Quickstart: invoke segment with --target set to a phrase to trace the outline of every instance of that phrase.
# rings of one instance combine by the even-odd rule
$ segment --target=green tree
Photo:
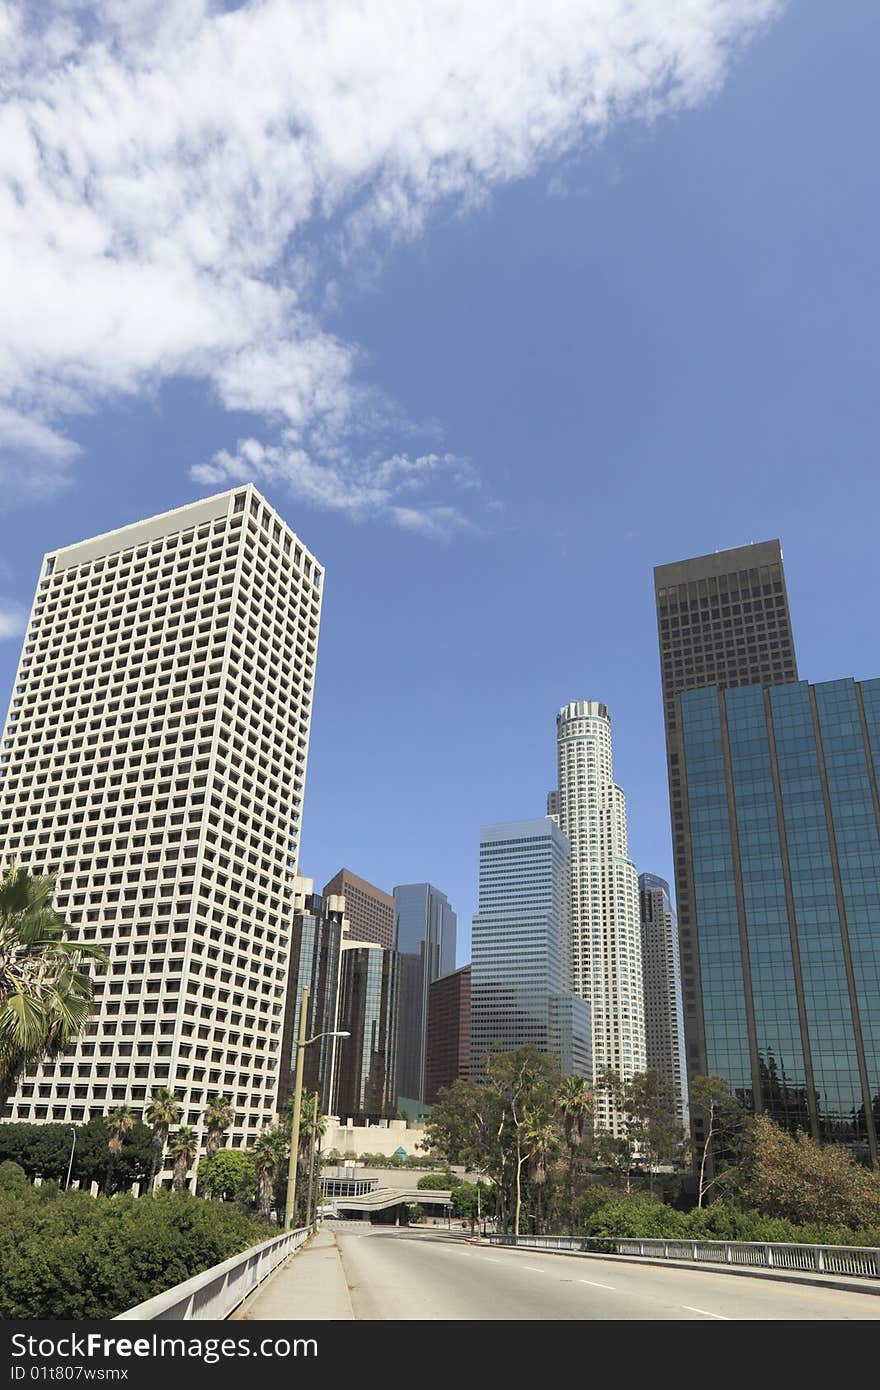
[[[627,1086],[620,1073],[611,1067],[605,1067],[597,1077],[596,1089],[606,1096],[612,1109],[618,1117],[618,1132],[598,1131],[596,1137],[596,1155],[600,1163],[616,1172],[625,1179],[627,1193],[631,1192],[631,1181],[635,1158],[635,1137],[627,1116]]]
[[[112,1188],[118,1192],[130,1187],[134,1182],[142,1183],[150,1171],[153,1155],[152,1137],[149,1128],[137,1117],[132,1127],[123,1134],[121,1147],[115,1156],[110,1153],[109,1142],[108,1117],[95,1117],[84,1125],[77,1127],[77,1140],[74,1153],[73,1178],[86,1185],[97,1182],[102,1189],[110,1188],[112,1168]],[[57,1173],[60,1179],[64,1173]]]
[[[536,1203],[536,1232],[541,1233],[543,1229],[542,1194],[547,1180],[549,1167],[559,1150],[560,1140],[558,1129],[551,1119],[549,1111],[532,1110],[526,1112],[524,1133],[527,1155],[529,1179],[535,1189]]]
[[[525,1138],[526,1114],[544,1113],[548,1123],[552,1121],[560,1078],[557,1063],[530,1046],[491,1054],[484,1059],[485,1084],[460,1080],[440,1092],[426,1126],[425,1147],[444,1156],[448,1162],[464,1164],[468,1171],[484,1174],[492,1183],[498,1229],[519,1231],[524,1202],[534,1194],[525,1169],[529,1159]]]
[[[276,1191],[282,1183],[287,1163],[290,1146],[288,1135],[282,1127],[271,1126],[264,1129],[249,1151],[253,1162],[258,1188],[258,1203],[260,1214],[265,1221],[269,1219],[273,1204],[276,1200]]]
[[[593,1094],[586,1080],[577,1076],[567,1076],[562,1079],[556,1098],[556,1106],[562,1121],[564,1143],[568,1152],[567,1174],[568,1182],[568,1213],[570,1228],[574,1230],[575,1199],[578,1163],[582,1151],[585,1127],[593,1122]]]
[[[113,1189],[114,1167],[121,1153],[125,1136],[133,1129],[137,1119],[134,1111],[127,1104],[112,1109],[106,1116],[107,1144],[110,1156],[105,1183],[105,1190],[108,1194]]]
[[[455,1188],[461,1183],[459,1177],[448,1168],[445,1172],[426,1174],[419,1178],[416,1185],[418,1190],[450,1190]]]
[[[736,1165],[742,1145],[748,1133],[750,1118],[745,1109],[732,1094],[728,1082],[717,1074],[694,1077],[689,1086],[689,1102],[691,1111],[702,1117],[703,1136],[697,1153],[698,1207],[702,1208],[706,1195],[710,1190],[723,1182],[727,1173]]]
[[[96,968],[107,960],[103,951],[93,944],[63,939],[68,928],[51,903],[55,884],[53,876],[33,875],[11,864],[0,882],[0,1107],[4,1106],[16,1088],[22,1072],[41,1060],[59,1055],[83,1032],[93,1008],[92,984],[86,967]]]
[[[654,1171],[662,1164],[667,1164],[682,1154],[685,1138],[684,1132],[677,1119],[676,1108],[678,1093],[668,1078],[656,1069],[649,1068],[643,1072],[635,1073],[623,1087],[623,1105],[625,1118],[636,1152],[648,1168],[650,1188],[653,1192]]]
[[[552,1111],[552,1101],[560,1080],[558,1066],[554,1060],[540,1053],[534,1047],[528,1046],[503,1053],[491,1054],[484,1059],[484,1068],[489,1082],[497,1091],[502,1101],[503,1111],[500,1133],[512,1138],[512,1145],[508,1144],[509,1161],[505,1166],[513,1169],[514,1209],[513,1232],[519,1235],[522,1211],[522,1169],[529,1161],[529,1150],[525,1131],[538,1123],[538,1116],[548,1117]]]
[[[178,1192],[185,1187],[188,1171],[195,1161],[198,1151],[198,1139],[194,1130],[188,1126],[181,1126],[170,1138],[168,1148],[169,1155],[173,1164],[173,1189]]]
[[[222,1149],[215,1154],[209,1166],[207,1155],[199,1161],[198,1187],[207,1197],[227,1202],[237,1202],[245,1206],[253,1205],[256,1201],[257,1189],[256,1170],[252,1154],[239,1149]]]
[[[479,1216],[485,1211],[486,1203],[486,1194],[484,1185],[480,1182],[472,1183],[465,1181],[459,1181],[452,1190],[452,1204],[455,1214],[469,1219],[472,1234]]]
[[[215,1096],[209,1099],[203,1117],[206,1134],[205,1148],[206,1152],[206,1190],[210,1196],[208,1177],[212,1163],[222,1144],[224,1134],[234,1124],[235,1116],[231,1101],[227,1097]]]
[[[864,1168],[843,1149],[833,1144],[818,1144],[803,1133],[793,1135],[781,1129],[764,1114],[753,1120],[748,1148],[744,1156],[740,1195],[746,1204],[755,1206],[768,1216],[782,1218],[797,1223],[824,1223],[852,1228],[880,1226],[880,1172]]]
[[[146,1121],[152,1129],[154,1152],[154,1158],[148,1186],[153,1187],[162,1159],[169,1132],[171,1126],[178,1123],[181,1112],[181,1106],[172,1090],[166,1087],[159,1087],[154,1092],[150,1103],[145,1114]]]

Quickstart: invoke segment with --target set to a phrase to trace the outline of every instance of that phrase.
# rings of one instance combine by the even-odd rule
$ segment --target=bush
[[[755,1206],[769,1215],[800,1224],[815,1223],[855,1229],[880,1226],[880,1173],[864,1168],[843,1149],[832,1144],[818,1144],[803,1134],[793,1135],[786,1133],[765,1116],[758,1116],[754,1121],[750,1151],[745,1163],[740,1195],[746,1204]]]
[[[426,1190],[447,1190],[457,1187],[463,1180],[457,1175],[448,1169],[444,1172],[427,1174],[417,1180],[417,1189]]]
[[[9,1160],[5,1160],[0,1165],[0,1192],[24,1192],[31,1186],[22,1165]]]
[[[646,1201],[629,1197],[607,1202],[593,1211],[582,1224],[586,1235],[623,1238],[739,1241],[880,1246],[880,1230],[868,1228],[856,1230],[832,1224],[796,1224],[784,1219],[741,1208],[719,1201],[705,1208],[685,1213],[663,1203]]]
[[[250,1218],[235,1207],[207,1203],[184,1191],[134,1199],[127,1195],[93,1198],[84,1192],[61,1193],[54,1184],[24,1189],[0,1183],[0,1221],[5,1236],[0,1253],[0,1313],[4,1319],[107,1319],[278,1233],[276,1229]]]

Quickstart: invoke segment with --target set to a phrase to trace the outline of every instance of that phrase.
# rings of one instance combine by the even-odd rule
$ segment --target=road
[[[470,1245],[460,1238],[428,1231],[372,1229],[348,1232],[338,1228],[335,1233],[354,1319],[362,1320],[880,1320],[880,1296],[706,1271],[662,1268],[593,1257],[580,1258]]]

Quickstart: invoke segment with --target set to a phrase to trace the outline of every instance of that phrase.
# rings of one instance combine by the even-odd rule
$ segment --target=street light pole
[[[284,1225],[285,1230],[292,1228],[295,1207],[300,1129],[303,1072],[306,1041],[309,989],[304,985],[301,998],[298,1035],[293,1113],[291,1128],[291,1137]]]
[[[66,1192],[69,1188],[71,1177],[73,1159],[76,1145],[76,1127],[70,1126],[73,1137],[65,1186]]]
[[[305,1048],[323,1037],[350,1038],[350,1032],[336,1030],[317,1034],[311,1038],[306,1038],[309,989],[304,985],[301,998],[296,1062],[293,1113],[291,1125],[290,1150],[284,1222],[284,1229],[291,1229],[295,1211],[298,1163],[298,1154],[301,1122],[302,1090]],[[316,1095],[316,1112],[318,1102]]]
[[[314,1225],[313,1196],[315,1184],[315,1158],[319,1111],[319,1095],[316,1090],[313,1099],[313,1115],[310,1150],[309,1167],[309,1181],[306,1212],[307,1224],[311,1229]]]

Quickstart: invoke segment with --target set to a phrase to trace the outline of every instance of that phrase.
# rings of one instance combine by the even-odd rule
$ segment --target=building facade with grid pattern
[[[337,895],[345,898],[346,912],[351,938],[364,942],[373,942],[388,950],[395,946],[395,902],[392,896],[343,867],[325,886],[323,892],[324,896]]]
[[[333,1114],[356,1125],[376,1123],[394,1118],[397,1112],[397,1019],[398,955],[393,949],[386,949],[377,944],[343,940],[338,1018],[338,1027],[350,1035],[337,1042]]]
[[[674,1088],[677,1096],[676,1109],[678,1123],[685,1129],[689,1124],[688,1090],[677,922],[667,881],[656,875],[643,873],[639,875],[639,886],[642,941],[642,964],[645,1006],[646,1065],[660,1072]]]
[[[440,1090],[449,1086],[457,1079],[467,1079],[470,1071],[471,1005],[471,965],[466,965],[431,982],[428,993],[425,1102],[433,1106]]]
[[[628,855],[625,793],[614,783],[610,712],[604,703],[578,700],[563,707],[557,717],[558,786],[548,801],[571,848],[571,968],[574,993],[589,1002],[592,1016],[592,1061],[595,1077],[610,1067],[625,1080],[645,1069],[646,1061],[640,918],[637,872]],[[596,1092],[596,1125],[616,1134],[622,1122],[603,1092]]]
[[[250,484],[52,553],[43,560],[0,750],[0,856],[57,876],[56,905],[75,935],[103,945],[110,962],[95,980],[96,1011],[86,1033],[69,1052],[25,1077],[5,1114],[19,1120],[80,1121],[125,1103],[142,1112],[156,1086],[171,1086],[183,1103],[181,1122],[199,1128],[205,1101],[215,1092],[230,1096],[237,1117],[229,1140],[236,1146],[251,1141],[276,1111],[293,902],[322,596],[322,567],[277,513]]]
[[[780,542],[774,539],[657,567],[654,574],[667,757],[676,900],[680,946],[688,1077],[705,1073],[705,1052],[702,1042],[700,980],[686,789],[682,783],[681,695],[687,691],[715,685],[720,691],[753,684],[778,684],[797,680],[798,676]],[[697,1132],[701,1121],[695,1113],[691,1120]]]
[[[570,993],[570,878],[569,841],[550,817],[537,819],[485,826],[480,831],[479,903],[472,927],[471,1000],[471,1077],[479,1082],[485,1078],[484,1059],[490,1053],[531,1045],[542,1053],[556,1058],[564,1074],[590,1075],[590,1016],[588,1003]]]
[[[395,938],[399,955],[398,1048],[397,1081],[399,1098],[421,1102],[425,1102],[428,999],[430,985],[435,979],[454,970],[456,957],[457,918],[445,893],[428,882],[395,886],[394,890],[395,912]]]
[[[877,1164],[880,1109],[880,680],[857,682],[848,679],[810,685],[805,682],[691,690],[681,695],[682,779],[689,810],[689,872],[692,885],[700,1008],[690,1030],[701,1072],[722,1075],[747,1107],[765,1112],[785,1128],[806,1130],[819,1140],[842,1143]]]

